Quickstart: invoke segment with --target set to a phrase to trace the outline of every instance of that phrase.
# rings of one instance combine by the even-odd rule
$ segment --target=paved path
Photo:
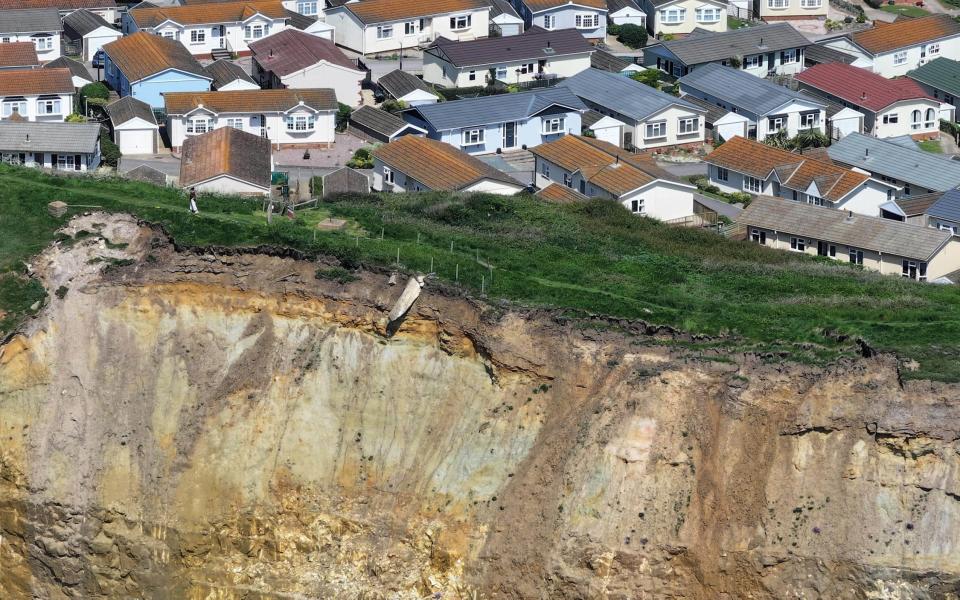
[[[701,175],[707,175],[707,164],[701,161],[695,162],[678,162],[658,161],[657,165],[677,177],[684,178]]]

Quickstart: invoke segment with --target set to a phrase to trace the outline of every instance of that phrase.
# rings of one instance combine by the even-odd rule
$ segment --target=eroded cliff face
[[[51,291],[50,305],[0,353],[0,585],[4,598],[421,598],[439,593],[441,598],[956,598],[960,589],[960,414],[955,387],[925,384],[901,387],[892,358],[869,359],[826,370],[769,364],[743,355],[706,360],[688,356],[639,324],[610,329],[573,326],[546,313],[495,309],[428,286],[396,333],[388,335],[385,316],[399,291],[377,272],[345,285],[315,279],[316,264],[271,256],[176,252],[161,234],[128,218],[95,214],[75,220],[70,229],[96,235],[47,250],[33,265]]]

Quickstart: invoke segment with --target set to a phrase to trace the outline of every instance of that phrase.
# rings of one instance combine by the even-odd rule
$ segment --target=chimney
[[[866,148],[865,151],[864,158],[869,158],[869,148]]]
[[[30,141],[30,134],[28,133],[26,133],[25,140],[28,144]]]
[[[273,48],[270,48],[269,51],[268,58],[272,58],[274,53]]]
[[[549,40],[547,40],[546,48],[547,46],[547,48],[551,48],[551,41]]]
[[[861,93],[861,100],[866,100],[867,95],[865,91]]]

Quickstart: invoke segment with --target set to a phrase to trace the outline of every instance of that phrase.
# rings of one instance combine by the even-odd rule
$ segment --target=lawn
[[[939,154],[943,154],[943,149],[939,140],[926,140],[916,143],[920,149],[930,153]]]
[[[182,244],[252,246],[266,244],[291,246],[311,255],[333,255],[350,270],[364,264],[389,265],[399,259],[402,270],[433,271],[441,281],[479,292],[482,287],[492,301],[503,299],[524,305],[558,308],[575,321],[593,313],[642,320],[708,336],[692,344],[698,347],[766,352],[772,357],[820,364],[855,353],[857,336],[876,348],[919,361],[920,369],[904,376],[960,381],[960,291],[956,287],[927,285],[866,272],[842,263],[776,251],[697,230],[673,229],[651,220],[633,217],[617,204],[601,201],[570,205],[549,205],[530,197],[452,196],[444,194],[339,196],[322,204],[320,213],[346,218],[352,225],[347,231],[317,233],[309,224],[321,216],[308,213],[293,221],[279,217],[268,227],[257,202],[200,197],[201,215],[192,218],[182,195],[175,191],[127,181],[53,177],[31,170],[0,166],[0,281],[16,281],[16,286],[0,285],[0,308],[9,313],[3,327],[9,329],[43,293],[31,280],[19,276],[17,265],[49,243],[66,217],[57,220],[46,214],[46,203],[54,199],[131,213],[162,226]]]
[[[898,15],[909,17],[921,17],[929,15],[930,13],[924,9],[913,5],[901,5],[885,5],[880,8],[882,11]]]
[[[742,19],[732,16],[728,16],[727,21],[728,29],[733,30],[751,26],[750,21]]]

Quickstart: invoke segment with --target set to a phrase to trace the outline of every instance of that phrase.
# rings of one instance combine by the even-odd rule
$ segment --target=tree
[[[409,107],[406,102],[401,100],[395,100],[389,99],[384,101],[380,108],[383,110],[395,114],[404,110]]]
[[[767,136],[763,141],[764,144],[777,148],[784,149],[790,149],[790,140],[786,129],[780,129],[775,133]]]
[[[637,72],[631,75],[631,78],[648,86],[659,89],[659,85],[663,75],[661,71],[657,69],[645,69],[645,70]]]
[[[341,132],[346,130],[352,111],[351,107],[342,103],[338,103],[338,111],[335,118],[337,131]]]
[[[80,95],[87,98],[96,98],[104,100],[109,99],[109,89],[101,82],[94,82],[83,86],[80,90]]]
[[[619,34],[616,39],[628,47],[634,49],[638,49],[644,47],[647,41],[647,32],[645,28],[634,24],[625,24],[620,26]]]
[[[101,157],[102,162],[106,165],[116,168],[118,165],[121,154],[119,147],[113,142],[105,132],[101,131],[100,139]]]
[[[829,138],[817,129],[802,129],[791,141],[791,146],[795,149],[815,148],[824,147],[829,144]]]

